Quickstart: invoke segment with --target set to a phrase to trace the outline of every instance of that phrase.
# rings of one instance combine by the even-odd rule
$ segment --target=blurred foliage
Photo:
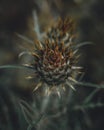
[[[83,77],[83,81],[95,83],[99,85],[104,84],[104,30],[104,17],[103,13],[104,9],[104,1],[102,0],[46,0],[1,0],[0,3],[0,65],[11,64],[20,64],[24,62],[23,60],[18,58],[18,56],[22,49],[23,44],[28,47],[28,45],[14,34],[17,32],[24,35],[34,40],[33,33],[33,26],[34,22],[32,18],[32,12],[35,10],[39,19],[40,30],[41,34],[50,25],[60,16],[62,17],[71,16],[76,20],[78,37],[77,41],[80,42],[86,41],[90,41],[94,43],[94,45],[84,46],[80,50],[82,54],[80,61],[80,65],[84,67],[85,74]],[[104,108],[103,104],[104,96],[104,90],[86,87],[78,87],[76,92],[70,93],[66,92],[62,96],[61,100],[55,95],[53,95],[49,98],[45,97],[42,93],[43,90],[38,90],[36,93],[32,94],[31,91],[33,84],[26,80],[25,76],[29,74],[28,70],[10,69],[0,69],[0,130],[26,130],[28,127],[28,130],[54,130],[52,129],[59,130],[100,130],[104,129],[104,124],[103,126],[104,118]],[[89,105],[84,103],[84,101],[88,101]],[[28,117],[27,121],[24,119]],[[28,57],[25,61],[29,59]],[[26,117],[23,116],[26,115]]]

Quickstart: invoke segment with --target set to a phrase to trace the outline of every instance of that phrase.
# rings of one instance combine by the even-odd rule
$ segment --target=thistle
[[[22,65],[13,65],[8,65],[0,66],[0,69],[11,68],[13,68],[18,69],[16,68],[22,69],[26,68],[27,69],[32,70],[33,74],[25,78],[32,79],[34,82],[34,87],[33,92],[34,92],[41,87],[46,89],[45,90],[47,95],[52,94],[50,93],[56,92],[60,98],[61,94],[61,90],[65,90],[67,86],[70,89],[75,90],[75,85],[80,86],[93,87],[97,88],[97,90],[90,94],[81,105],[77,105],[73,106],[73,103],[70,108],[70,112],[74,112],[74,114],[75,114],[77,110],[82,110],[82,111],[87,108],[101,107],[104,106],[104,104],[103,103],[99,103],[95,104],[90,103],[95,93],[98,92],[99,88],[104,88],[104,85],[98,85],[89,83],[85,83],[77,81],[77,78],[83,67],[77,66],[79,57],[78,53],[79,47],[80,47],[86,44],[91,44],[90,42],[86,42],[77,44],[74,41],[75,35],[74,30],[75,32],[75,25],[71,18],[67,18],[63,20],[61,18],[54,26],[50,27],[43,37],[40,36],[39,32],[39,30],[37,34],[38,36],[38,40],[32,41],[29,39],[25,37],[18,34],[18,36],[27,41],[33,44],[33,49],[29,51],[24,51],[18,56],[21,56],[25,54],[29,54],[32,58],[30,59],[32,59],[31,63]],[[40,122],[40,120],[44,120],[47,115],[47,120],[49,120],[46,107],[47,107],[48,101],[50,101],[50,99],[46,97],[42,100],[43,102],[41,106],[43,108],[38,110],[38,108],[36,105],[35,110],[24,101],[21,100],[20,103],[25,118],[29,124],[28,130],[32,129],[32,127],[36,127]],[[60,113],[60,104],[58,108],[59,112],[57,115],[59,116],[63,113],[65,109],[63,109]],[[49,100],[45,101],[45,99],[46,98]],[[55,109],[52,110],[54,111],[56,110],[56,106]],[[55,122],[56,120],[56,114],[55,116]],[[66,105],[67,100],[64,105]],[[35,116],[35,113],[39,113],[37,114]],[[53,103],[56,105],[56,102]],[[50,107],[49,105],[49,109],[50,111]],[[54,115],[52,115],[53,117],[54,119]],[[36,117],[36,121],[34,121],[35,119]],[[67,99],[65,98],[66,99],[62,101],[64,101]],[[44,126],[44,121],[43,124]]]
[[[32,56],[33,60],[32,63],[31,63],[24,65],[32,68],[34,72],[34,76],[30,76],[27,78],[31,79],[30,78],[34,79],[35,83],[35,87],[33,91],[35,91],[40,87],[45,87],[46,89],[47,94],[49,94],[54,91],[55,92],[60,96],[60,91],[61,89],[65,90],[65,87],[68,86],[74,90],[75,90],[74,85],[77,81],[76,82],[76,78],[79,73],[82,67],[76,66],[78,61],[78,57],[77,50],[78,52],[78,47],[73,41],[75,34],[73,34],[75,25],[71,18],[66,18],[65,20],[59,19],[56,25],[53,26],[49,28],[42,40],[43,41],[38,40],[34,42],[34,48],[36,48],[32,51],[29,51],[28,54]]]

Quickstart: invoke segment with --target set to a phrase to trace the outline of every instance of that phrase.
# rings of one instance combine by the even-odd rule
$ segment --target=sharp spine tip
[[[59,98],[61,98],[61,94],[60,94],[59,90],[57,90],[57,94]]]
[[[39,82],[33,90],[34,93],[40,86],[41,88],[42,82],[40,82],[40,84]]]
[[[24,78],[28,79],[32,79],[34,77],[30,76],[28,76]]]
[[[68,78],[68,79],[73,82],[76,83],[78,83],[78,81],[71,77]]]

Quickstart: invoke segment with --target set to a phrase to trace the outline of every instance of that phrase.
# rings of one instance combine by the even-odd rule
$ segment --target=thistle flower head
[[[64,20],[60,19],[56,25],[52,27],[50,27],[46,33],[46,35],[41,42],[39,40],[34,43],[35,47],[34,51],[31,52],[31,56],[33,56],[34,62],[33,60],[32,64],[28,64],[33,68],[33,70],[36,76],[32,77],[35,79],[37,79],[37,82],[34,91],[38,88],[45,85],[48,89],[52,90],[54,88],[59,94],[59,89],[62,88],[64,89],[66,85],[74,89],[73,84],[73,83],[77,81],[75,80],[76,76],[77,75],[80,68],[76,66],[77,58],[76,54],[77,50],[75,48],[76,44],[73,43],[74,34],[73,33],[74,29],[74,25],[73,21],[69,18],[68,18]]]
[[[58,85],[65,82],[65,81],[68,77],[69,76],[71,75],[71,63],[72,65],[74,61],[73,57],[73,53],[71,49],[69,48],[71,47],[67,47],[63,44],[65,43],[59,43],[56,41],[51,41],[48,39],[46,40],[44,46],[41,42],[40,44],[41,48],[38,48],[38,50],[35,54],[33,53],[34,58],[35,56],[35,64],[33,64],[33,65],[37,71],[38,74],[41,79],[41,80],[49,85]]]

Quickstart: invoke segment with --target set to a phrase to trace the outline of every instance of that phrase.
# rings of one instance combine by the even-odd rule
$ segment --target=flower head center
[[[56,49],[48,49],[45,51],[43,60],[46,65],[46,62],[48,66],[49,65],[53,67],[54,70],[56,67],[60,67],[63,63],[64,65],[65,60],[62,54],[58,49],[58,47],[54,48]]]
[[[71,61],[70,56],[71,50],[67,48],[63,49],[63,46],[60,42],[59,44],[55,43],[49,43],[47,46],[46,44],[42,50],[38,50],[38,54],[40,58],[38,60],[37,65],[36,63],[37,72],[40,76],[42,80],[43,80],[48,84],[50,85],[55,84],[55,85],[60,84],[66,81],[66,80],[71,73],[70,64],[70,59]]]

